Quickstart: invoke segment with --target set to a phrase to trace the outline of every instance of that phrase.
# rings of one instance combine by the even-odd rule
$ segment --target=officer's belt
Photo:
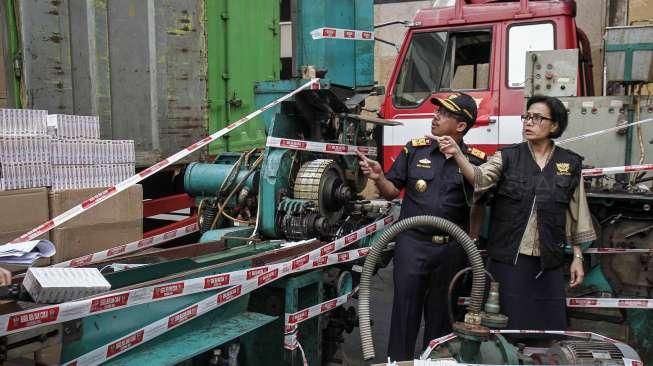
[[[412,230],[407,233],[416,240],[428,242],[435,244],[447,244],[452,240],[448,234],[444,232],[440,232],[430,233],[429,234],[416,231]]]

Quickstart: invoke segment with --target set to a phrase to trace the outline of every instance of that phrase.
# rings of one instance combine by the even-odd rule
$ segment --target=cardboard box
[[[107,291],[112,287],[108,282],[96,268],[29,268],[23,281],[23,285],[36,303],[57,303],[75,300]]]
[[[142,188],[140,185],[136,185],[103,202],[73,219],[64,223],[61,227],[71,228],[87,226],[104,223],[128,222],[142,219],[142,198],[143,200]],[[87,189],[67,190],[49,193],[49,204],[50,216],[54,217],[77,205],[88,198],[92,197],[104,190],[104,188],[93,188]]]
[[[57,263],[89,254],[138,240],[142,238],[142,219],[137,221],[108,223],[77,227],[68,228],[64,227],[60,228],[55,228],[51,233],[52,241],[55,245],[57,250],[53,258],[53,263]]]
[[[49,220],[48,197],[46,188],[27,189],[6,191],[0,191],[0,245],[8,242],[27,232],[37,226]],[[3,267],[13,272],[20,270],[24,270],[25,266],[10,265],[2,264]],[[41,258],[33,265],[38,266],[50,265],[50,258]],[[51,236],[47,233],[38,238],[49,240]]]
[[[75,218],[52,230],[50,236],[58,251],[53,258],[53,263],[57,263],[128,243],[142,238],[142,188],[139,184],[124,191]],[[104,189],[83,189],[79,190],[70,190],[50,193],[49,198],[50,215],[53,217],[73,207],[88,198],[102,191]]]
[[[34,188],[32,189],[27,189],[7,191],[0,192],[0,244],[3,244],[14,239],[35,227],[47,221],[49,218],[47,188]],[[49,239],[46,233],[43,239]]]

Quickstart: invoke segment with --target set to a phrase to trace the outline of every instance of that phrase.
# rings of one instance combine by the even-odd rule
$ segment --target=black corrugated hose
[[[371,278],[375,270],[377,262],[389,243],[399,234],[412,228],[430,228],[445,232],[463,247],[469,259],[472,270],[472,283],[471,298],[469,308],[470,312],[479,313],[481,310],[485,291],[486,281],[483,262],[481,256],[472,239],[457,225],[445,219],[433,216],[424,215],[404,219],[394,224],[383,232],[379,238],[371,245],[370,251],[365,261],[362,272],[359,289],[358,309],[359,313],[359,325],[361,337],[361,345],[364,359],[368,360],[375,357],[370,321],[370,290]]]

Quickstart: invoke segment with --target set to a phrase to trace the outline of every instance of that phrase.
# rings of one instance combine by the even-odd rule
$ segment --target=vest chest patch
[[[556,163],[556,174],[558,175],[562,175],[567,176],[571,175],[570,168],[570,163],[564,162],[559,162],[561,163]]]

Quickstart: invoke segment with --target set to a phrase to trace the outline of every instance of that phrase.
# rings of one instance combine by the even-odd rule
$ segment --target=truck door
[[[522,142],[522,126],[520,117],[524,112],[525,101],[524,96],[524,91],[526,59],[526,52],[534,50],[553,50],[555,46],[554,37],[554,23],[550,21],[544,21],[535,23],[531,22],[527,23],[518,23],[504,22],[502,26],[505,37],[505,54],[506,60],[502,63],[500,83],[501,96],[500,101],[500,111],[498,120],[499,142],[500,146]]]
[[[385,117],[403,122],[405,126],[399,127],[385,128],[383,138],[383,154],[384,168],[389,169],[396,155],[404,144],[412,138],[422,137],[426,133],[430,132],[430,124],[435,107],[430,103],[431,96],[446,97],[456,92],[464,92],[470,94],[476,101],[479,108],[476,126],[464,137],[467,143],[488,150],[494,150],[498,141],[498,133],[495,122],[499,112],[499,103],[498,94],[492,77],[499,72],[498,62],[494,61],[499,53],[493,45],[498,44],[499,40],[493,26],[487,26],[449,30],[416,30],[407,36],[405,43],[409,46],[399,56],[400,64],[395,69],[395,74],[389,84],[389,97],[384,104]]]

